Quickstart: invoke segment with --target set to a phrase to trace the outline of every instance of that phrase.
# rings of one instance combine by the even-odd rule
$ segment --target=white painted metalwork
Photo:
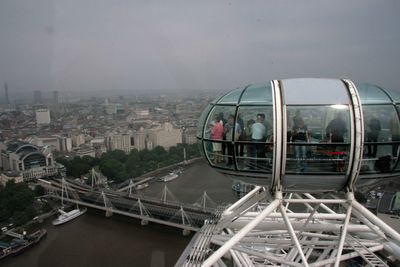
[[[91,181],[92,191],[95,187],[96,186],[102,186],[107,185],[107,178],[100,173],[98,172],[93,168],[91,170]]]
[[[246,203],[255,199],[256,191],[251,191],[244,200],[240,200],[222,214],[222,218],[212,229],[208,222],[204,229],[207,229],[207,243],[204,236],[196,236],[192,242],[198,244],[203,256],[206,251],[210,251],[209,256],[206,260],[196,260],[186,261],[183,257],[175,266],[220,266],[221,261],[233,266],[339,266],[346,261],[358,258],[359,263],[370,266],[388,266],[386,260],[376,254],[385,251],[400,259],[399,255],[391,249],[400,246],[400,235],[356,201],[352,192],[333,196],[323,195],[317,196],[309,194],[288,194],[284,196],[279,190],[275,193],[269,204],[259,200],[251,205]],[[253,206],[252,210],[242,209],[242,205]],[[263,190],[257,187],[258,191]],[[189,251],[186,255],[191,255]]]
[[[348,173],[349,177],[348,184],[349,189],[352,190],[360,171],[361,167],[361,161],[363,156],[364,132],[364,127],[362,107],[360,98],[355,86],[353,82],[349,80],[345,79],[343,81],[347,86],[350,96],[352,103],[351,107],[352,125],[351,129],[352,137],[352,144],[350,154],[351,159],[349,163],[349,168]]]
[[[168,188],[166,185],[165,185],[162,191],[160,199],[164,202],[162,203],[166,203],[171,200],[167,200],[170,199],[175,202],[178,203],[177,199],[176,198],[173,194]]]
[[[226,253],[238,242],[248,233],[256,227],[258,223],[259,223],[270,213],[278,207],[280,203],[280,199],[278,198],[277,198],[266,208],[258,215],[244,227],[220,248],[211,256],[204,262],[202,266],[207,267],[211,266]]]
[[[202,196],[192,205],[196,206],[199,206],[203,208],[203,210],[207,208],[207,203],[209,203],[209,207],[210,206],[214,208],[218,206],[217,205],[210,197],[207,193],[208,192],[204,191]]]
[[[282,160],[282,158],[286,152],[286,146],[284,142],[283,136],[286,131],[286,118],[282,116],[284,115],[282,111],[287,109],[283,109],[281,90],[280,85],[278,80],[272,81],[273,111],[273,119],[274,123],[273,132],[273,155],[272,178],[272,188],[280,188],[281,180],[282,169],[285,161]]]

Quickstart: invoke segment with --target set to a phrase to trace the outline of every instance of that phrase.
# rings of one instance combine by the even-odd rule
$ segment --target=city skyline
[[[277,1],[246,3],[234,2],[171,2],[135,3],[128,1],[113,3],[105,1],[67,2],[45,0],[34,3],[27,1],[1,1],[0,9],[0,83],[8,83],[10,99],[39,90],[46,92],[58,91],[60,96],[72,93],[91,95],[101,91],[105,94],[127,92],[174,93],[204,90],[227,90],[252,83],[261,83],[273,79],[301,77],[344,77],[359,81],[373,83],[387,88],[400,90],[397,74],[400,64],[397,48],[400,44],[399,19],[397,14],[400,4],[395,1],[351,1],[320,2],[299,1],[295,3],[284,3]],[[4,92],[0,97],[4,101]]]

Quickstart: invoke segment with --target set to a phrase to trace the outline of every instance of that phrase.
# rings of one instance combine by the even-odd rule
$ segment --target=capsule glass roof
[[[230,104],[234,105],[238,104],[243,105],[272,105],[273,102],[272,97],[272,89],[270,83],[264,84],[251,85],[243,88],[239,88],[232,91],[223,96],[216,99],[213,103],[222,104]]]
[[[360,83],[355,83],[357,90],[359,94],[360,98],[362,104],[385,104],[392,103],[392,101],[387,93],[384,91],[379,87],[375,85]]]
[[[400,92],[398,91],[396,91],[388,89],[383,89],[387,92],[394,102],[399,103],[400,103]]]
[[[285,104],[292,105],[316,105],[337,104],[335,105],[344,104],[350,104],[350,99],[346,88],[342,81],[335,79],[315,79],[303,78],[301,79],[294,79],[282,80],[281,85],[283,92]]]

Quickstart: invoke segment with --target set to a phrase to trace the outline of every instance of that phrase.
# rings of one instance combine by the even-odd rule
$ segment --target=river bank
[[[36,246],[16,257],[7,258],[1,261],[1,266],[106,266],[152,266],[152,262],[164,262],[164,266],[173,266],[190,239],[182,235],[180,230],[152,224],[145,227],[141,226],[139,221],[117,216],[110,218],[105,218],[104,213],[90,209],[86,214],[64,225],[57,227],[51,225],[52,218],[45,220],[42,226],[47,229],[47,237]]]
[[[0,266],[10,266],[14,267],[27,266],[33,267],[38,266],[130,266],[146,267],[148,266],[161,267],[173,266],[191,239],[191,235],[186,237],[182,235],[182,230],[159,225],[151,223],[146,226],[141,226],[139,220],[114,215],[106,219],[104,212],[89,209],[87,213],[72,221],[55,228],[51,223],[55,216],[50,217],[37,226],[46,228],[48,232],[47,237],[37,245],[17,257],[3,259]],[[206,163],[202,162],[187,167],[179,178],[167,183],[158,182],[145,189],[141,193],[152,196],[158,196],[166,184],[177,199],[185,203],[194,203],[202,194],[205,190],[215,203],[232,203],[236,200],[232,193],[230,180],[208,167]]]

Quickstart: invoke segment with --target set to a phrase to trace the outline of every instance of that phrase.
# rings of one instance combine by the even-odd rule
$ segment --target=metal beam
[[[307,259],[306,259],[300,244],[295,232],[287,215],[284,207],[281,202],[280,205],[280,210],[282,214],[283,218],[288,229],[288,230],[293,242],[294,242],[299,254],[300,254],[301,258],[303,262],[304,266],[308,267],[309,266],[308,263]]]
[[[346,215],[343,226],[341,230],[341,234],[338,247],[338,250],[334,267],[339,267],[340,259],[342,253],[345,240],[347,234],[347,230],[349,222],[351,216],[352,206],[350,205],[347,210]],[[354,197],[352,193],[348,193],[350,200],[351,201]]]
[[[215,252],[204,262],[202,266],[205,267],[209,267],[211,266],[226,253],[238,242],[249,232],[256,227],[258,223],[259,223],[266,217],[274,210],[278,207],[281,202],[281,193],[280,195],[280,199],[278,198],[277,198],[269,204],[267,208],[266,208],[255,218],[244,227],[227,242]]]
[[[393,229],[384,222],[355,200],[353,200],[352,205],[353,207],[374,224],[380,228],[381,230],[392,238],[398,243],[396,244],[400,244],[400,234]]]

